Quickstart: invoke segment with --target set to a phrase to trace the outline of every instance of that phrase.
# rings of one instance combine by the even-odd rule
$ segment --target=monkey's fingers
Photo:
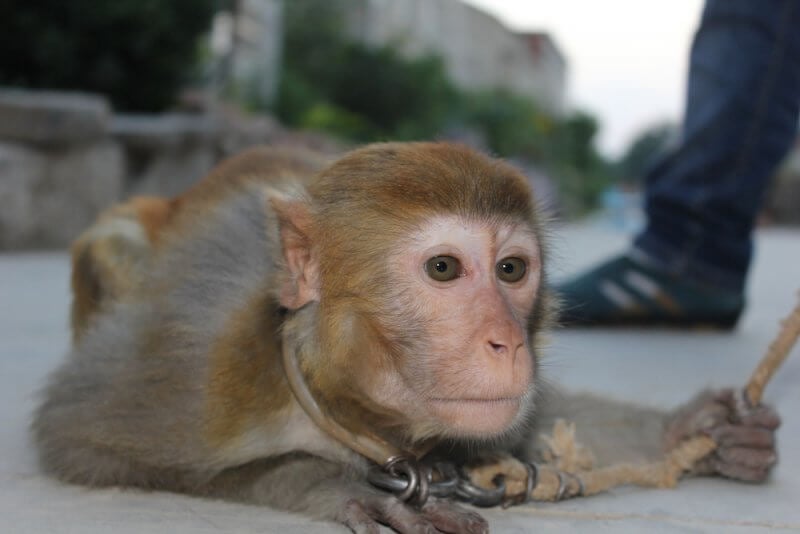
[[[427,519],[423,517],[417,512],[400,501],[393,497],[383,497],[373,504],[372,510],[376,519],[381,522],[388,525],[400,534],[436,533],[436,529]]]
[[[379,523],[387,525],[400,534],[449,533],[484,534],[488,532],[488,524],[481,516],[447,501],[438,500],[430,502],[420,510],[416,510],[390,495],[375,495],[350,500],[347,505],[343,522],[354,532],[371,534],[379,532]]]
[[[489,532],[488,523],[482,516],[475,512],[466,509],[452,502],[444,500],[437,500],[427,503],[422,509],[423,515],[433,523],[439,531],[453,533],[484,534]]]
[[[759,469],[763,468],[768,469],[774,466],[777,461],[777,455],[775,451],[771,449],[754,449],[742,447],[731,447],[729,448],[716,449],[715,454],[719,461],[725,464]]]
[[[717,475],[744,482],[751,482],[755,483],[764,482],[769,476],[770,472],[775,464],[775,453],[762,449],[754,453],[753,450],[743,449],[749,452],[723,453],[715,452],[696,464],[692,470],[693,475],[706,476]]]
[[[781,424],[780,418],[774,408],[768,405],[763,404],[759,404],[755,406],[749,406],[743,399],[740,393],[730,389],[716,391],[715,397],[718,402],[726,406],[730,411],[731,419],[742,425],[749,426],[758,426],[773,430],[777,429]]]
[[[716,474],[741,481],[757,483],[763,482],[768,478],[769,474],[777,459],[776,454],[772,451],[763,449],[759,450],[749,449],[728,449],[717,451],[707,462]]]
[[[769,461],[770,456],[764,456],[760,460],[751,461],[750,464],[734,461],[730,461],[730,455],[726,454],[721,456],[716,453],[710,455],[695,465],[691,472],[696,476],[712,476],[716,475],[744,482],[759,483],[764,482],[770,474],[771,468],[774,463]]]
[[[780,417],[772,407],[767,405],[760,405],[739,415],[740,424],[749,427],[760,427],[772,431],[776,430],[780,426],[781,422]]]
[[[736,447],[741,447],[759,449],[768,449],[773,450],[775,446],[775,436],[772,430],[758,426],[722,425],[709,431],[709,435],[718,445],[720,449]]]
[[[379,534],[380,530],[380,526],[378,522],[374,521],[364,507],[356,500],[351,500],[346,505],[342,518],[342,522],[356,534]]]

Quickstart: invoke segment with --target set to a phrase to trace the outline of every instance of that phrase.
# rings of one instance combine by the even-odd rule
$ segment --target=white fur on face
[[[406,355],[395,376],[385,375],[372,389],[371,395],[381,404],[394,408],[400,398],[406,403],[413,402],[419,407],[419,419],[426,427],[437,426],[448,435],[487,438],[505,432],[517,421],[526,402],[533,382],[533,364],[527,327],[541,278],[539,246],[534,233],[527,225],[465,220],[456,216],[444,216],[431,219],[400,245],[391,259],[390,269],[403,293],[397,304],[415,322],[422,322],[425,333],[424,347]],[[436,281],[429,276],[425,267],[427,260],[437,256],[450,256],[460,261],[461,271],[455,279],[445,282]],[[520,258],[526,263],[526,275],[520,280],[511,284],[497,277],[497,264],[507,258]],[[416,324],[396,325],[402,329],[419,328]]]

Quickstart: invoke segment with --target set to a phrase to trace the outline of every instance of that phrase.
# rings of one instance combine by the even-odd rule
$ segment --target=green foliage
[[[546,136],[549,119],[539,112],[531,100],[503,90],[470,93],[463,96],[463,103],[461,112],[462,120],[465,124],[482,132],[490,149],[498,155],[509,156],[530,153],[536,149],[538,140]]]
[[[654,164],[657,159],[666,152],[676,134],[676,127],[670,123],[661,123],[646,128],[636,136],[618,163],[618,172],[624,182],[639,182],[647,172],[650,166]]]
[[[531,98],[501,90],[469,92],[457,90],[448,77],[442,60],[433,56],[410,59],[402,56],[391,46],[369,47],[349,40],[344,33],[343,0],[294,0],[285,4],[285,32],[283,72],[274,112],[288,125],[321,130],[355,141],[430,139],[447,130],[467,129],[479,133],[493,153],[503,157],[522,156],[545,168],[557,180],[573,214],[591,208],[611,180],[608,165],[596,152],[594,140],[599,127],[593,116],[581,112],[565,117],[555,117],[539,109]]]
[[[287,3],[286,8],[283,73],[275,109],[279,117],[288,124],[306,128],[315,128],[360,141],[391,138],[408,139],[433,136],[442,129],[456,94],[440,60],[434,57],[403,59],[393,47],[372,48],[347,40],[341,30],[343,24],[338,2],[305,1]]]
[[[473,93],[464,96],[461,117],[463,123],[483,133],[489,148],[496,154],[502,156],[523,156],[545,169],[557,182],[568,212],[574,214],[583,213],[596,205],[600,195],[613,180],[612,168],[596,151],[594,143],[599,126],[595,118],[584,112],[579,111],[565,117],[554,117],[539,110],[531,100],[506,91],[499,90]]]
[[[173,103],[176,92],[192,73],[197,52],[199,36],[208,29],[212,14],[225,0],[8,0],[0,3],[0,18],[3,22],[3,44],[0,48],[0,84],[37,88],[73,89],[106,93],[116,108],[124,110],[151,111],[163,109]]]
[[[341,60],[344,68],[339,69],[326,80],[319,80],[330,88],[329,96],[336,105],[365,118],[372,126],[372,137],[391,137],[401,139],[409,139],[433,136],[441,130],[447,117],[450,103],[456,94],[446,75],[444,66],[437,57],[425,57],[414,59],[403,59],[394,49],[387,47],[372,49],[356,44],[350,44],[344,48]]]
[[[344,138],[356,140],[371,140],[377,137],[374,125],[367,120],[363,115],[320,101],[315,103],[303,112],[299,125],[303,128],[328,132]]]
[[[596,135],[599,131],[599,124],[594,117],[582,111],[577,111],[556,124],[548,144],[552,153],[548,160],[555,163],[550,167],[552,175],[557,177],[564,200],[566,213],[579,214],[595,208],[601,195],[615,180],[612,165],[597,152],[594,142]]]
[[[594,117],[579,110],[556,125],[555,132],[553,138],[559,152],[557,159],[570,162],[579,170],[586,172],[590,171],[598,165],[598,155],[594,147],[594,140],[599,130],[599,125]]]

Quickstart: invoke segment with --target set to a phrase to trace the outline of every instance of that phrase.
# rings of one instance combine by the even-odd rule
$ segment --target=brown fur
[[[230,319],[230,326],[214,347],[211,356],[207,403],[209,441],[214,445],[221,445],[234,436],[240,435],[248,428],[261,425],[265,419],[274,414],[263,409],[268,405],[275,413],[288,406],[291,395],[286,383],[280,363],[280,346],[277,342],[281,318],[274,303],[260,296]],[[272,335],[268,336],[263,333],[272,331]]]

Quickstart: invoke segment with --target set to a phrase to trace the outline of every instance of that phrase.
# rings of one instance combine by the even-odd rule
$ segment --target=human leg
[[[631,252],[559,287],[566,302],[564,320],[568,323],[601,323],[619,320],[664,321],[685,324],[696,321],[733,327],[743,306],[743,290],[752,252],[752,228],[771,175],[796,136],[800,86],[800,7],[794,0],[769,0],[761,3],[744,0],[708,0],[692,48],[686,107],[681,144],[654,168],[646,180],[647,227],[635,240]]]

